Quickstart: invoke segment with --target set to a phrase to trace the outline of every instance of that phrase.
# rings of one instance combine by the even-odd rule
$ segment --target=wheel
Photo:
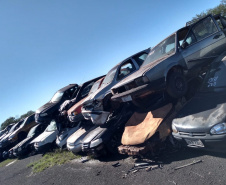
[[[166,90],[169,95],[174,98],[180,98],[186,94],[187,90],[187,83],[183,74],[182,73],[174,72],[172,73],[171,73],[167,79],[167,86]]]

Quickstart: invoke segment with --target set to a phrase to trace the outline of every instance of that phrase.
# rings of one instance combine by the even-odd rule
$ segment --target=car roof
[[[58,90],[58,92],[63,92],[77,85],[78,84],[70,84]]]

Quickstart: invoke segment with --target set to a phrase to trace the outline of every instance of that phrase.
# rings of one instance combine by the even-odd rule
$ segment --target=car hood
[[[31,141],[31,143],[40,142],[45,141],[43,140],[48,140],[48,139],[52,140],[52,138],[55,138],[55,140],[58,132],[57,130],[54,131],[48,132],[44,132],[37,137],[35,139]]]
[[[86,105],[93,102],[93,100],[97,100],[102,101],[107,94],[111,93],[110,88],[111,90],[111,88],[115,83],[113,82],[109,84],[105,86],[104,86],[99,89],[94,93],[93,93],[86,98],[83,103],[83,105]]]
[[[173,121],[173,123],[179,131],[186,132],[209,132],[212,126],[216,124],[221,123],[226,121],[226,95],[212,94],[207,94],[199,93],[188,102],[179,112],[177,116]]]
[[[104,132],[108,129],[107,128],[103,128],[99,126],[97,127],[93,130],[87,134],[83,140],[83,143],[89,143],[94,140],[99,138],[103,133]]]
[[[68,115],[71,115],[71,112],[76,111],[74,110],[78,109],[77,112],[80,113],[81,113],[81,107],[83,103],[86,99],[87,98],[84,98],[82,99],[70,108],[67,112]]]
[[[59,105],[59,102],[54,103],[50,102],[49,102],[45,104],[38,109],[37,108],[36,113],[43,113],[49,110],[54,108],[57,109],[57,105]]]
[[[65,136],[66,134],[67,136],[68,137],[78,130],[80,126],[80,124],[79,124],[75,127],[71,128],[67,128],[62,132],[60,134],[59,133],[57,137],[60,138]]]
[[[67,143],[76,143],[74,142],[79,143],[81,140],[82,142],[82,140],[89,131],[95,128],[95,126],[91,125],[85,125],[81,127],[75,132],[67,139]]]
[[[129,76],[125,78],[115,85],[112,89],[118,88],[119,87],[132,81],[135,79],[139,78],[139,77],[143,76],[144,73],[152,68],[156,65],[157,65],[157,62],[153,62],[151,63],[141,67],[140,69]],[[159,60],[158,64],[160,62]]]

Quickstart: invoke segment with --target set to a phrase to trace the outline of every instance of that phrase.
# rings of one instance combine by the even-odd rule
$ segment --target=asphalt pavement
[[[0,167],[0,185],[35,185],[37,184],[58,185],[62,184],[67,185],[71,184],[82,185],[109,185],[124,184],[135,185],[139,184],[143,185],[150,184],[184,185],[199,184],[226,184],[226,178],[225,174],[226,166],[226,161],[225,154],[219,154],[187,149],[182,149],[178,151],[172,151],[163,153],[160,157],[155,159],[161,167],[148,171],[141,169],[138,171],[134,171],[127,173],[134,165],[134,161],[138,160],[131,157],[121,156],[112,156],[99,160],[90,160],[82,164],[81,159],[73,160],[61,166],[55,166],[39,173],[33,174],[32,169],[27,167],[28,164],[41,158],[41,155],[36,155],[20,160],[18,160],[4,167]],[[189,166],[185,165],[199,161],[200,162]],[[185,167],[176,170],[176,167],[186,166]],[[118,167],[111,166],[117,163],[119,163]]]

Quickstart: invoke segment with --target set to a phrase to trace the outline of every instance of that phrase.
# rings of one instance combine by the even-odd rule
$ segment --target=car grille
[[[83,143],[82,146],[82,151],[87,151],[89,148],[89,143]]]
[[[193,136],[206,136],[206,133],[202,132],[179,132],[180,135]]]

